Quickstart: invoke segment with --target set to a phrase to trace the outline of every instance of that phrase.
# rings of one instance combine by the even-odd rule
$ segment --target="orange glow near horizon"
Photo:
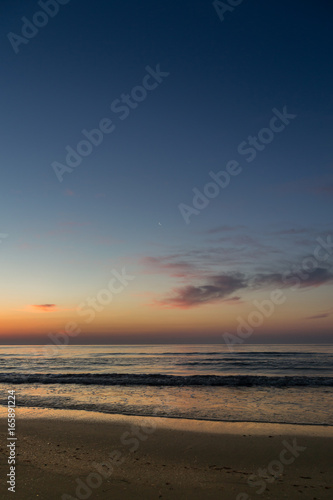
[[[148,335],[158,340],[160,335],[170,334],[172,338],[178,333],[187,338],[201,336],[204,342],[207,335],[221,336],[226,332],[235,334],[240,323],[254,324],[253,333],[268,336],[281,332],[281,339],[285,338],[284,332],[292,331],[300,334],[310,332],[319,324],[322,331],[329,331],[331,323],[331,316],[319,313],[327,306],[319,300],[320,308],[310,308],[316,297],[315,290],[305,294],[286,292],[284,303],[275,306],[272,314],[265,318],[252,303],[256,299],[260,304],[267,300],[267,295],[262,293],[258,296],[239,301],[225,301],[189,308],[172,308],[149,304],[144,296],[126,295],[119,297],[112,303],[95,311],[86,305],[80,316],[76,307],[69,305],[67,307],[49,303],[24,305],[15,309],[2,310],[0,314],[0,339],[7,339],[25,338],[29,340],[30,335],[44,340],[50,332],[63,332],[68,324],[74,322],[80,331],[79,335],[73,337],[76,343],[80,343],[80,338],[85,340],[89,338],[93,343],[94,334],[99,338],[111,339],[115,336],[133,336],[139,340],[141,335]],[[306,314],[305,300],[310,305]],[[263,320],[259,322],[261,314]],[[86,314],[89,309],[91,314]]]

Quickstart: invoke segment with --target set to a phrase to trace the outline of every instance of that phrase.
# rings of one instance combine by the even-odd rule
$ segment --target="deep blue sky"
[[[245,1],[220,21],[211,1],[131,2],[96,2],[71,0],[26,44],[21,44],[16,55],[6,35],[11,32],[21,35],[23,15],[30,20],[40,8],[35,1],[9,0],[2,3],[0,54],[2,63],[1,91],[1,181],[0,185],[1,221],[0,233],[9,234],[1,243],[4,292],[7,310],[12,310],[15,302],[21,310],[26,304],[63,303],[73,308],[83,297],[103,287],[105,268],[118,268],[125,263],[139,278],[135,287],[137,293],[167,294],[179,285],[176,277],[159,275],[142,265],[151,257],[168,262],[180,258],[179,267],[186,260],[197,269],[197,276],[183,277],[182,285],[204,284],[210,275],[231,272],[256,272],[263,266],[271,272],[280,271],[313,251],[318,235],[328,235],[331,229],[333,180],[332,132],[333,119],[332,22],[333,7],[330,1]],[[64,162],[66,145],[74,147],[82,138],[81,129],[94,129],[103,117],[111,118],[117,128],[60,183],[51,166],[53,161]],[[201,190],[210,179],[209,172],[221,170],[232,158],[239,161],[243,171],[198,215],[192,216],[190,224],[185,224],[178,207],[180,203],[191,204],[194,186]],[[284,106],[297,117],[249,164],[237,151],[239,144],[268,125],[275,108],[281,111]],[[109,109],[112,102],[142,82],[147,66],[157,66],[169,74],[123,122]],[[243,254],[233,262],[223,260],[223,251],[231,246],[235,255],[245,249],[252,254],[252,260],[245,259]],[[255,256],[263,240],[277,251]],[[305,238],[295,240],[295,234],[282,238],[278,231],[299,230]],[[30,285],[39,283],[38,294]],[[216,252],[217,258],[212,260],[211,248]],[[231,231],[239,236],[228,240]],[[319,305],[312,312],[320,314]]]

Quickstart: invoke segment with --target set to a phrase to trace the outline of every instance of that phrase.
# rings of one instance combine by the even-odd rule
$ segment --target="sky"
[[[332,217],[333,172],[333,129],[332,4],[327,0],[295,2],[271,0],[216,2],[202,0],[159,2],[89,2],[85,0],[39,1],[7,0],[2,3],[0,54],[2,63],[1,89],[0,276],[1,281],[0,344],[207,343],[327,343],[332,341],[333,232]]]

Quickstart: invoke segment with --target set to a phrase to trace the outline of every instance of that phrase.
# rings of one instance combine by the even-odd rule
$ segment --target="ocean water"
[[[0,348],[0,405],[6,406],[8,390],[15,389],[17,405],[21,407],[75,409],[119,414],[157,416],[194,419],[333,425],[333,346],[329,345],[242,345],[229,352],[227,345],[154,345],[120,346],[67,346],[48,351],[42,346],[8,346]]]

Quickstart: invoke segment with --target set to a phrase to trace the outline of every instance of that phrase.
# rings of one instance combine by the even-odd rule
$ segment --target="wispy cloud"
[[[324,175],[326,176],[315,177],[309,178],[311,177],[303,178],[299,179],[298,181],[285,183],[278,186],[277,185],[277,189],[280,194],[299,193],[306,193],[314,195],[331,195],[333,192],[333,180],[332,175]]]
[[[23,308],[19,309],[15,309],[15,311],[29,313],[59,313],[67,311],[76,311],[75,307],[62,307],[52,303],[46,303],[42,304],[33,304],[25,305]]]
[[[171,277],[182,278],[200,274],[196,269],[194,265],[190,263],[185,260],[178,260],[178,256],[156,257],[146,256],[141,259],[140,262],[144,267],[146,271],[150,274],[167,274]]]
[[[234,231],[233,226],[219,226],[208,231],[212,236],[211,244],[202,248],[198,247],[161,256],[144,256],[140,261],[146,274],[163,274],[178,280],[175,287],[170,288],[161,296],[155,298],[151,305],[176,308],[191,308],[222,301],[233,305],[242,302],[241,292],[237,294],[237,298],[233,296],[235,292],[266,290],[274,288],[295,290],[295,287],[305,290],[333,283],[333,270],[329,262],[321,263],[311,270],[304,272],[303,264],[314,258],[312,254],[315,238],[310,239],[310,234],[314,230],[301,227],[276,228],[274,232],[270,229],[264,236]],[[299,255],[299,241],[303,239],[302,251],[303,255]],[[309,236],[305,243],[303,235]],[[227,234],[223,234],[223,230],[231,231]],[[285,234],[286,238],[279,238]]]
[[[287,288],[293,286],[298,283],[301,288],[316,287],[328,283],[333,282],[333,273],[329,269],[321,267],[312,271],[307,273],[303,272],[304,279],[300,279],[299,275],[295,272],[285,273],[278,273],[258,274],[253,277],[251,281],[254,287],[263,287],[278,286],[282,288]]]
[[[205,234],[216,234],[220,233],[236,231],[240,229],[244,229],[247,227],[243,225],[229,226],[231,225],[222,225],[205,231]]]
[[[194,285],[190,285],[173,289],[171,293],[163,299],[156,301],[156,303],[167,307],[184,308],[196,307],[204,304],[213,303],[220,301],[226,298],[233,302],[241,299],[238,297],[230,298],[231,294],[236,291],[247,287],[247,283],[243,274],[238,274],[213,276],[208,279],[207,283],[195,286]]]
[[[56,304],[40,304],[36,305],[31,305],[30,307],[34,308],[39,311],[44,312],[53,312],[57,310],[57,308]]]
[[[193,284],[174,288],[162,298],[154,301],[153,305],[157,305],[175,308],[191,308],[222,301],[231,303],[235,303],[241,301],[241,297],[230,297],[235,291],[246,290],[254,290],[272,288],[288,289],[293,287],[297,284],[301,288],[307,288],[316,287],[333,282],[333,275],[331,271],[325,268],[317,268],[301,280],[296,272],[284,273],[279,272],[271,273],[260,273],[249,275],[242,273],[231,273],[209,276],[202,280],[202,283],[193,285]]]
[[[74,191],[70,190],[71,189],[66,189],[64,193],[66,196],[73,196],[75,195]]]
[[[318,186],[314,188],[313,189],[314,194],[323,195],[332,195],[333,193],[333,183],[326,185]]]
[[[310,320],[323,319],[328,317],[332,315],[333,313],[333,308],[330,308],[330,309],[318,314],[306,317],[305,319]]]
[[[323,313],[321,314],[320,314],[312,316],[306,317],[305,319],[311,320],[322,319],[330,316],[330,313]]]
[[[309,233],[309,229],[303,228],[296,229],[294,228],[289,228],[291,229],[287,229],[273,232],[272,234],[280,236],[287,235],[287,236],[292,235],[308,234]]]

